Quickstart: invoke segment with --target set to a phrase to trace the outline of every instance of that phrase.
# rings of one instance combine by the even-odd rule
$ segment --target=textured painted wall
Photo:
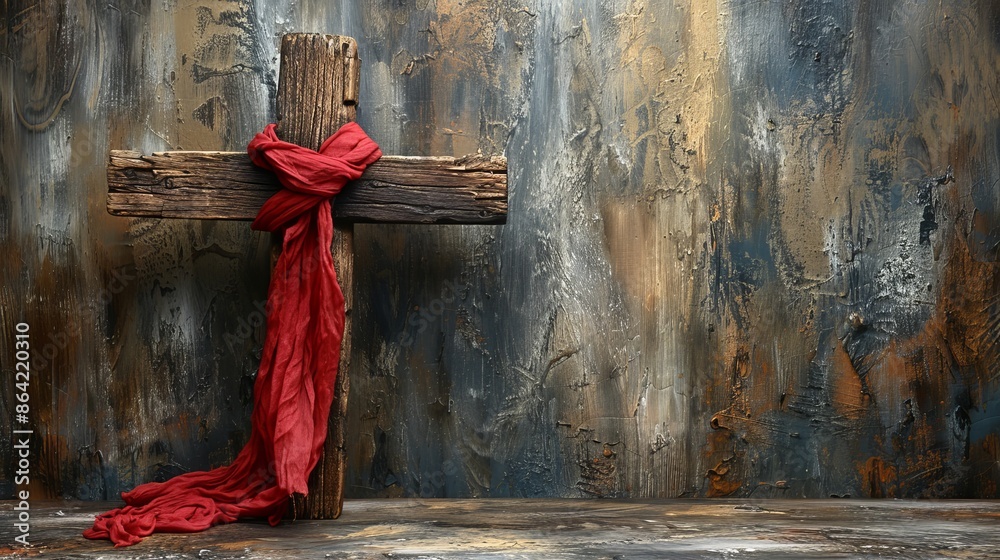
[[[278,45],[283,32],[330,32],[356,36],[364,63],[359,121],[388,153],[436,155],[506,154],[511,164],[510,220],[506,226],[358,226],[349,496],[747,496],[1000,497],[1000,5],[984,0],[752,1],[428,0],[254,3],[200,0],[186,4],[115,1],[6,4],[0,62],[0,277],[0,356],[5,374],[0,389],[0,495],[10,495],[13,325],[29,321],[35,352],[31,394],[37,458],[31,489],[40,494],[102,500],[142,482],[228,462],[246,439],[266,283],[268,239],[244,224],[112,218],[103,211],[108,149],[239,149],[273,117]]]

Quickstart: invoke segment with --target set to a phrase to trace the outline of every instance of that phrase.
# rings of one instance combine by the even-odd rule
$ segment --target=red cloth
[[[254,389],[251,438],[231,465],[204,472],[190,472],[161,483],[147,483],[121,495],[127,505],[98,516],[85,538],[112,540],[116,547],[133,545],[154,532],[198,532],[216,524],[249,517],[266,517],[273,526],[285,515],[291,493],[308,493],[307,479],[321,455],[339,362],[344,323],[344,299],[334,272],[330,248],[333,237],[331,198],[381,156],[378,146],[354,123],[348,123],[326,140],[318,152],[278,140],[272,123],[247,146],[251,159],[258,166],[274,171],[285,188],[267,200],[252,225],[255,230],[284,231],[283,248],[269,286],[266,341]]]

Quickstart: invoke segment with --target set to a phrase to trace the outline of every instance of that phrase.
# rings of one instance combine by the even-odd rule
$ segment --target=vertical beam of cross
[[[282,37],[277,105],[278,117],[276,131],[282,140],[317,150],[324,140],[344,124],[356,120],[360,66],[355,39],[349,37],[311,34],[291,34]],[[352,341],[353,275],[353,224],[337,222],[331,249],[335,268],[345,301],[345,319],[339,369],[333,407],[329,416],[328,433],[323,452],[310,478],[310,492],[308,497],[295,497],[295,516],[317,519],[337,518],[342,510],[344,473],[346,461],[345,435]],[[280,242],[272,246],[280,251]]]

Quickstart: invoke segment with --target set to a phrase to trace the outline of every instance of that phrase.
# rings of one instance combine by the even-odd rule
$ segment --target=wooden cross
[[[473,155],[464,158],[385,156],[367,169],[361,179],[347,186],[334,200],[335,237],[331,251],[345,299],[346,318],[339,373],[324,452],[310,479],[310,495],[294,505],[298,515],[318,519],[337,518],[342,508],[345,461],[345,429],[351,350],[351,312],[353,301],[353,222],[485,224],[504,224],[507,211],[507,179],[505,158]],[[108,212],[118,216],[172,218],[252,220],[265,201],[281,187],[272,174],[254,166],[245,152],[191,151],[158,152],[148,156],[134,151],[111,151],[108,173]],[[282,39],[277,101],[278,133],[282,140],[315,149],[342,125],[355,119],[359,95],[360,63],[354,38],[316,34],[289,34]]]

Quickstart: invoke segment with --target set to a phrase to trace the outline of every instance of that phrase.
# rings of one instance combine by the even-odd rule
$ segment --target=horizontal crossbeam
[[[505,224],[507,211],[507,171],[505,158],[473,155],[462,158],[436,157],[385,156],[367,168],[360,179],[348,185],[334,200],[335,219],[355,222],[410,223]],[[116,150],[111,152],[108,173],[108,212],[120,216],[172,218],[252,220],[266,200],[280,188],[274,175],[253,165],[245,152],[175,151],[145,155],[135,151]]]

